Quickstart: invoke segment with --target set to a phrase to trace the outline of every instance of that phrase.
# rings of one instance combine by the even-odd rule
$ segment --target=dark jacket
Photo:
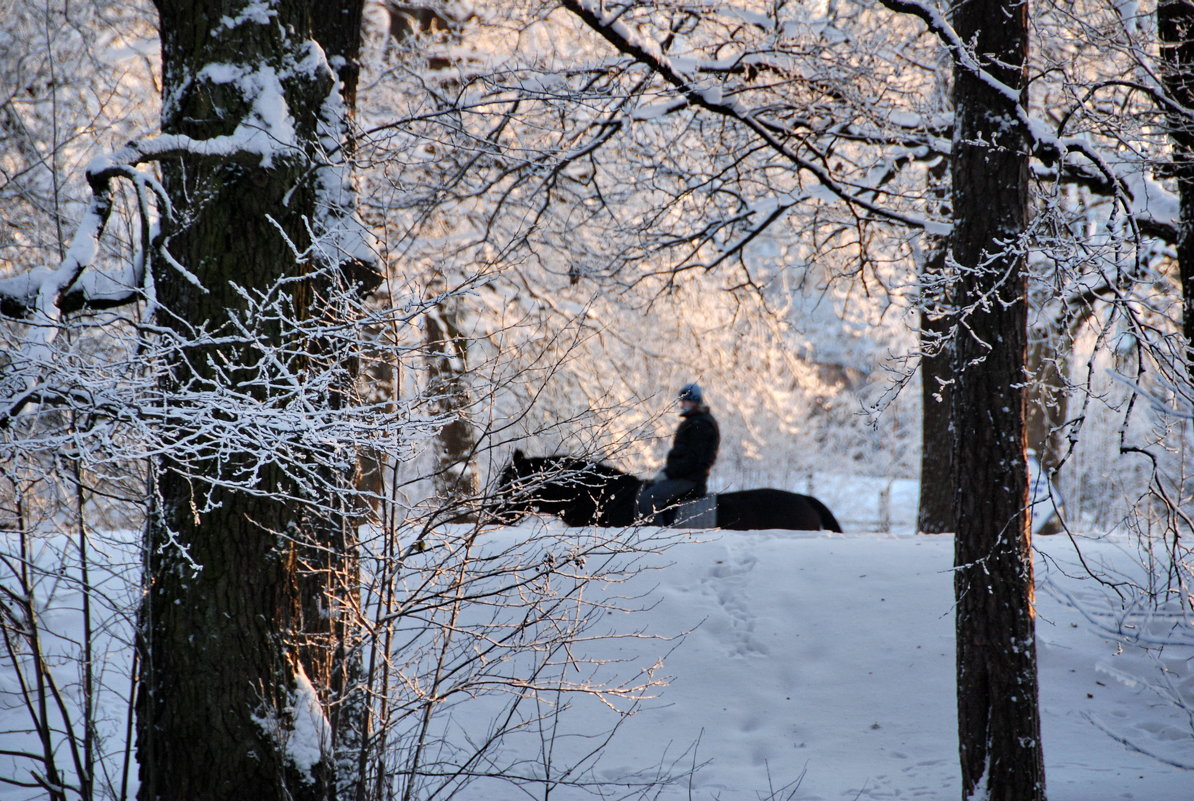
[[[689,480],[697,484],[702,495],[706,490],[706,482],[711,469],[717,458],[720,441],[719,428],[708,407],[703,404],[685,415],[675,434],[672,447],[667,456],[665,470],[669,479]]]

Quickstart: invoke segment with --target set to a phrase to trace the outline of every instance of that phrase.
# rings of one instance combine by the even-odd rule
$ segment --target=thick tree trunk
[[[296,665],[287,635],[298,612],[293,555],[280,548],[274,532],[286,531],[291,521],[284,506],[237,493],[218,493],[211,499],[222,507],[203,513],[199,526],[191,523],[191,482],[163,465],[157,488],[162,504],[149,529],[147,570],[152,577],[143,613],[142,634],[145,646],[141,667],[138,713],[138,756],[141,780],[140,799],[252,799],[317,798],[321,796],[279,745],[273,729],[288,724],[278,711],[287,708],[296,685]]]
[[[163,405],[176,408],[179,450],[155,464],[154,508],[146,533],[146,591],[140,626],[143,652],[137,708],[142,801],[212,799],[324,799],[343,794],[351,782],[333,774],[333,750],[356,739],[345,716],[358,714],[340,693],[352,680],[349,653],[356,566],[352,527],[336,488],[350,486],[351,475],[320,467],[305,477],[252,451],[250,442],[229,441],[241,403],[268,414],[279,388],[262,379],[275,359],[286,359],[295,372],[336,370],[343,357],[328,343],[299,334],[294,323],[313,318],[341,319],[326,280],[309,278],[320,265],[294,255],[310,246],[327,188],[311,178],[327,157],[317,124],[337,77],[312,54],[311,2],[280,0],[270,3],[158,0],[163,59],[163,132],[202,140],[243,135],[253,102],[245,86],[267,87],[276,77],[285,103],[255,113],[289,112],[296,142],[292,155],[267,159],[190,153],[162,163],[163,180],[174,210],[162,233],[165,250],[203,284],[201,290],[163,258],[152,265],[161,325],[180,344],[160,387]],[[274,320],[248,313],[246,295],[275,290],[286,277],[284,313]],[[359,36],[360,1],[350,0],[321,9],[355,28],[342,37]],[[242,316],[255,338],[203,338],[201,332],[235,333],[228,320]],[[281,431],[277,435],[297,457],[317,444]],[[322,398],[328,409],[343,402],[349,371]],[[225,428],[185,424],[194,402],[194,420],[224,416]]]
[[[978,62],[1000,82],[1022,96],[1010,99],[994,85],[959,68],[955,77],[955,132],[951,166],[954,220],[951,249],[959,273],[955,300],[961,312],[955,330],[955,373],[950,414],[954,435],[956,537],[955,558],[958,717],[963,798],[996,801],[1031,801],[1045,797],[1038,701],[1033,601],[1033,577],[1027,511],[1028,489],[1025,453],[1026,270],[1022,239],[1027,219],[1028,149],[1016,109],[1026,90],[1027,5],[993,0],[969,0],[953,5],[953,23],[962,40],[973,46]]]
[[[1187,364],[1190,358],[1190,349],[1194,347],[1194,121],[1188,115],[1194,108],[1194,3],[1190,0],[1159,0],[1157,7],[1158,34],[1161,41],[1162,80],[1170,99],[1186,112],[1172,108],[1168,109],[1167,120],[1174,153],[1172,171],[1176,181],[1180,204],[1177,249],[1177,258],[1183,296],[1183,332],[1185,339]]]

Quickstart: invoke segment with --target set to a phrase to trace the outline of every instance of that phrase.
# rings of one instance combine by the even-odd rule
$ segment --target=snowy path
[[[659,582],[655,609],[628,618],[649,616],[648,631],[665,634],[692,628],[687,640],[667,658],[666,672],[674,678],[651,709],[639,713],[607,751],[606,768],[641,766],[644,756],[666,747],[673,756],[699,740],[694,762],[707,762],[688,786],[663,798],[755,799],[800,778],[796,800],[958,798],[953,669],[952,542],[948,537],[839,536],[733,533],[710,542],[681,545],[667,553],[672,566],[645,579]],[[1038,597],[1043,720],[1049,796],[1054,801],[1121,799],[1180,801],[1194,797],[1194,772],[1179,770],[1132,751],[1091,724],[1091,716],[1144,747],[1174,759],[1194,762],[1194,732],[1178,710],[1164,705],[1146,688],[1114,680],[1116,660],[1132,661],[1125,669],[1146,675],[1151,665],[1093,634],[1084,618],[1048,591]],[[1040,574],[1095,603],[1095,588],[1038,567]],[[1060,561],[1073,551],[1066,539],[1041,539],[1041,548]],[[1194,703],[1192,667],[1186,664],[1183,685],[1186,703]],[[1114,546],[1091,543],[1087,552],[1118,560]]]

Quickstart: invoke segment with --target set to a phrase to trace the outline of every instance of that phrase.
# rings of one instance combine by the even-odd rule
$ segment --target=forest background
[[[819,471],[921,481],[920,530],[954,531],[957,497],[985,497],[1002,483],[950,465],[991,430],[1016,446],[981,450],[1026,518],[1024,444],[1033,449],[1066,504],[1053,529],[1131,531],[1155,572],[1121,594],[1189,611],[1189,378],[1191,222],[1189,3],[1040,2],[978,29],[1026,56],[986,62],[959,9],[909,1],[715,4],[310,4],[246,2],[201,7],[163,3],[12,3],[3,10],[3,259],[5,511],[9,659],[31,670],[28,697],[53,697],[34,625],[44,579],[29,553],[40,538],[70,534],[60,568],[88,585],[88,542],[106,531],[146,529],[143,578],[155,601],[117,615],[138,621],[146,655],[171,636],[155,623],[192,588],[165,582],[217,557],[196,555],[208,532],[242,525],[294,546],[286,592],[263,603],[304,634],[264,657],[281,695],[255,689],[243,706],[280,704],[296,727],[292,694],[313,682],[320,702],[356,721],[371,701],[345,694],[346,677],[378,653],[376,633],[356,644],[324,610],[346,602],[354,515],[372,516],[380,535],[361,543],[379,623],[409,547],[427,547],[444,521],[471,514],[514,446],[608,461],[644,475],[654,471],[667,444],[672,393],[689,380],[705,386],[723,428],[717,489],[770,484],[815,492]],[[999,198],[968,198],[955,181],[963,145],[1023,159],[993,180],[1022,172],[1020,228],[989,236],[978,265],[959,259],[958,220],[998,218]],[[989,354],[1020,351],[1014,326],[988,337],[975,321],[1014,305],[1025,313],[1023,359],[994,383],[1026,397],[992,406],[1023,419],[1013,431],[960,392],[986,358],[956,360],[958,342],[978,342]],[[282,56],[263,71],[193,44],[255,27],[274,31]],[[243,250],[228,276],[284,253],[292,267],[215,292],[210,252]],[[964,137],[954,113],[967,78],[993,91],[991,127]],[[338,755],[318,781],[338,786],[363,733],[328,712]],[[318,59],[300,33],[348,9],[361,15],[347,39],[322,38]],[[83,725],[70,793],[94,794],[94,740]],[[392,786],[382,757],[355,772],[351,791]],[[285,504],[243,514],[233,498],[273,496],[308,509],[296,520]],[[48,736],[37,755],[43,783],[66,792]],[[204,222],[227,190],[233,196],[222,222]],[[96,677],[79,679],[84,720]],[[304,786],[322,755],[283,783]],[[270,545],[248,557],[272,570]],[[995,278],[968,297],[971,275]],[[290,774],[294,755],[264,772]]]

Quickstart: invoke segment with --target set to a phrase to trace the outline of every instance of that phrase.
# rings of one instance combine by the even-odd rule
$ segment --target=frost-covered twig
[[[759,110],[748,108],[735,99],[726,99],[719,89],[702,87],[674,64],[657,42],[638,35],[614,15],[605,15],[599,5],[587,0],[564,0],[563,5],[620,51],[652,70],[682,93],[694,105],[721,116],[735,120],[745,126],[798,170],[814,177],[828,195],[869,212],[880,218],[916,229],[942,234],[949,230],[940,223],[925,218],[907,214],[874,202],[837,179],[825,167],[802,155],[778,136],[772,128],[759,119]]]
[[[942,43],[956,67],[995,90],[1008,102],[1008,107],[1013,108],[1022,131],[1029,139],[1033,154],[1047,164],[1063,162],[1068,154],[1080,155],[1086,160],[1083,167],[1065,164],[1070,173],[1116,198],[1130,215],[1129,219],[1134,226],[1137,216],[1151,220],[1151,213],[1139,192],[1133,192],[1128,178],[1120,174],[1112,167],[1106,154],[1084,136],[1063,136],[1053,133],[1043,121],[1031,115],[1026,105],[1020,102],[1020,93],[999,80],[987,70],[945,17],[934,7],[920,0],[879,0],[883,5],[896,12],[911,15],[921,20]]]

